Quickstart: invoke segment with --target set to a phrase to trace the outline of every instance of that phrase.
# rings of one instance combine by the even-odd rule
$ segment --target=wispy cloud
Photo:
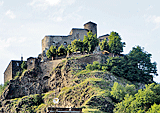
[[[16,18],[16,15],[12,12],[14,11],[8,10],[6,13],[6,14],[9,18],[14,19]]]
[[[159,28],[160,26],[160,16],[150,15],[151,16],[147,16],[146,21],[148,23],[154,23],[156,25],[154,29],[152,29],[153,31]]]
[[[3,6],[4,2],[5,1],[0,1],[0,6]]]
[[[79,6],[81,7],[77,8],[78,9],[68,13],[65,13],[66,7],[62,7],[59,9],[55,10],[55,12],[48,15],[48,17],[49,19],[57,22],[61,22],[62,21],[74,19],[75,20],[80,19],[83,17],[79,15],[78,12],[79,12],[84,9],[82,8],[84,7]]]
[[[9,47],[17,45],[18,46],[24,42],[26,41],[26,37],[9,37],[11,38],[3,39],[4,40],[0,39],[0,50],[2,50]]]
[[[34,8],[40,8],[41,10],[45,10],[50,6],[55,6],[61,3],[61,0],[32,0],[32,2],[28,4]]]
[[[152,4],[151,6],[150,4],[149,7],[145,10],[149,10],[153,8]]]
[[[28,4],[31,6],[35,8],[39,8],[43,10],[45,10],[49,7],[56,6],[65,6],[73,4],[75,1],[76,0],[32,0],[32,2]]]

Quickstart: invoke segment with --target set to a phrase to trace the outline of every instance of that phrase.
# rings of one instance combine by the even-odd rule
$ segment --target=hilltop
[[[1,101],[1,111],[8,112],[12,111],[13,112],[17,111],[21,113],[25,110],[29,112],[38,112],[45,113],[48,106],[54,106],[52,101],[54,97],[55,99],[55,94],[61,100],[57,106],[62,107],[82,107],[85,112],[89,111],[96,112],[94,111],[104,112],[108,112],[112,113],[113,112],[115,100],[111,97],[110,91],[115,81],[124,86],[127,84],[136,84],[136,90],[144,87],[144,83],[132,82],[127,80],[122,77],[118,77],[107,71],[106,72],[98,70],[90,71],[92,70],[86,70],[87,63],[91,64],[95,61],[102,63],[108,58],[104,55],[84,55],[80,56],[74,57],[69,58],[59,61],[58,65],[54,68],[50,70],[47,75],[44,69],[45,65],[42,66],[36,69],[29,70],[25,72],[14,80],[10,81],[4,92],[2,96],[3,101]],[[20,94],[25,94],[25,89],[22,88],[23,86],[32,87],[32,92],[27,96],[23,96]],[[48,64],[54,61],[47,61]],[[37,92],[38,94],[33,95]]]

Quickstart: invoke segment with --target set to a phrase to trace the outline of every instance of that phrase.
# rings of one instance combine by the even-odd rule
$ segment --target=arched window
[[[67,41],[66,43],[65,41],[63,45],[67,45]]]
[[[55,42],[52,42],[52,45],[55,46]]]

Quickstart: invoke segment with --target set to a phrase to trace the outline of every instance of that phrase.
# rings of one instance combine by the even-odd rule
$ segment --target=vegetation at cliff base
[[[6,81],[5,83],[0,85],[0,96],[4,90],[7,86],[9,82],[10,81]]]
[[[159,113],[160,111],[160,84],[157,84],[153,83],[148,85],[147,86],[146,84],[144,89],[139,89],[137,93],[135,95],[127,93],[126,94],[124,97],[125,98],[121,100],[121,102],[116,104],[115,107],[114,112],[117,113],[146,113],[144,112],[149,113]],[[115,90],[115,87],[118,91],[119,90],[118,87],[115,86],[114,85],[112,90]],[[115,92],[117,96],[118,95],[122,93],[121,92]]]

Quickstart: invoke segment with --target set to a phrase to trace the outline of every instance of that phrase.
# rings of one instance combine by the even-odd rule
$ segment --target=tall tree
[[[109,51],[109,47],[108,43],[106,39],[103,40],[103,41],[99,43],[99,45],[102,52],[104,50]]]
[[[75,40],[72,41],[71,44],[74,52],[80,51],[82,54],[84,50],[84,46],[83,41],[82,42],[79,38],[78,42],[76,38]]]
[[[62,56],[67,54],[67,52],[66,48],[62,45],[58,48],[57,52],[58,56]]]
[[[156,75],[158,75],[157,73],[156,62],[153,62],[152,64],[151,59],[151,54],[150,54],[145,51],[144,52],[144,48],[142,48],[139,46],[135,47],[134,46],[131,52],[130,50],[130,52],[127,56],[131,65],[132,62],[132,65],[136,66],[141,71],[140,73],[143,77],[144,78],[149,79],[153,78],[154,75],[158,76]]]
[[[76,39],[72,41],[71,44],[72,48],[74,52],[77,52],[79,48],[78,47],[79,44],[78,43],[77,39]]]
[[[94,51],[96,46],[98,46],[99,42],[98,37],[97,39],[96,33],[94,36],[93,34],[90,30],[87,34],[87,36],[84,36],[84,41],[83,39],[84,47],[85,47],[84,50],[87,50],[88,54],[89,53]]]
[[[56,57],[57,52],[56,51],[56,47],[52,45],[47,51],[46,54],[48,58],[52,58],[52,60],[55,56]]]
[[[109,42],[108,45],[109,43],[110,52],[113,53],[113,57],[116,53],[117,54],[119,55],[122,51],[123,53],[123,48],[125,44],[126,43],[122,43],[121,40],[121,38],[118,33],[117,33],[113,31],[109,34],[111,35],[107,38],[109,38]]]
[[[69,44],[67,47],[67,54],[69,54],[70,55],[73,51],[72,46]]]

